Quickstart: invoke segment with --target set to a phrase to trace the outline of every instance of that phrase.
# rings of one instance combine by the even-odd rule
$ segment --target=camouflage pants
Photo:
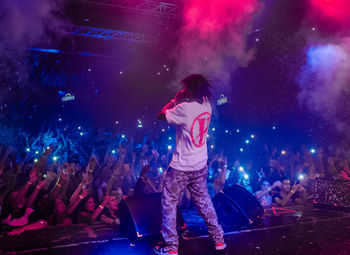
[[[215,243],[217,243],[221,241],[223,237],[223,231],[218,222],[217,216],[210,197],[208,193],[206,181],[208,172],[208,168],[206,167],[201,170],[188,172],[177,170],[169,167],[166,174],[164,182],[164,187],[162,195],[162,233],[165,241],[170,248],[177,249],[178,247],[178,237],[176,229],[176,210],[180,193],[186,186],[189,189],[192,199],[198,210],[200,215],[204,219],[207,226],[209,234]]]

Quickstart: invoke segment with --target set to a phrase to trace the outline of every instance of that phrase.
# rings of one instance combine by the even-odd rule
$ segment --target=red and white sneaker
[[[164,246],[162,246],[158,245],[154,247],[154,252],[159,255],[165,255],[169,254],[174,255],[178,255],[178,251],[173,249],[168,248],[170,247]]]
[[[224,239],[222,239],[222,241],[218,243],[215,244],[215,250],[224,250],[226,247],[226,242],[225,244]]]

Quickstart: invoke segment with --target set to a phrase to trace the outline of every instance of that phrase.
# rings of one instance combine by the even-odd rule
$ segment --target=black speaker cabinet
[[[239,185],[234,185],[234,186],[224,189],[213,198],[213,203],[218,216],[219,224],[226,225],[239,228],[250,225],[264,215],[264,209],[256,198],[248,191]]]
[[[161,193],[148,195],[135,197],[129,197],[125,199],[120,203],[119,208],[119,213],[121,224],[120,229],[123,234],[130,238],[141,237],[149,235],[161,233],[162,213],[161,215]],[[178,230],[185,229],[186,227],[184,220],[180,211],[177,209],[177,226]]]
[[[345,211],[350,211],[350,182],[345,180],[336,180],[323,178],[319,178],[315,180],[314,189],[314,194],[313,203],[314,207],[318,208],[331,209]]]

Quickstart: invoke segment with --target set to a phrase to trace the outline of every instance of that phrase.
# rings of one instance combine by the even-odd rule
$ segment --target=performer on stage
[[[201,74],[193,74],[182,80],[183,90],[179,91],[176,95],[158,114],[158,119],[163,120],[176,125],[176,145],[171,162],[165,176],[163,193],[162,194],[162,232],[165,242],[164,246],[156,246],[154,249],[157,254],[178,254],[178,237],[176,227],[176,209],[180,192],[186,187],[189,189],[192,198],[200,214],[208,227],[209,236],[214,240],[216,250],[221,250],[225,249],[226,245],[223,238],[223,231],[218,222],[217,216],[210,197],[208,193],[206,181],[208,173],[207,161],[208,159],[206,139],[212,112],[210,101],[212,99],[210,82]]]

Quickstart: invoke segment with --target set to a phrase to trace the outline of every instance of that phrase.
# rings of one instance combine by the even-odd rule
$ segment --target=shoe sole
[[[153,250],[155,254],[160,255],[168,255],[166,254],[174,255],[178,255],[178,253],[167,253],[159,252],[154,249],[155,250]]]
[[[226,248],[226,244],[225,244],[221,246],[217,246],[216,245],[215,250],[224,250]]]

